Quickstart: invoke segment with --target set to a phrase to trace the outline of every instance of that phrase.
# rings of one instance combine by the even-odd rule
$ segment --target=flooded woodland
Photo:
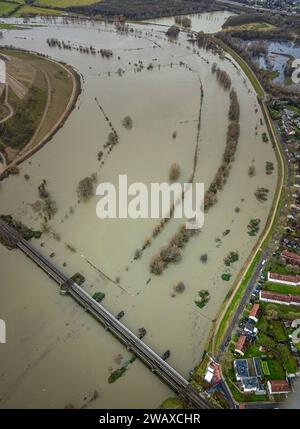
[[[171,352],[168,362],[185,377],[201,360],[211,327],[236,277],[252,250],[266,222],[271,207],[277,181],[277,162],[255,93],[245,74],[228,55],[220,56],[188,42],[188,34],[182,31],[176,41],[166,38],[165,28],[148,24],[130,24],[129,31],[121,32],[113,24],[63,21],[58,19],[30,29],[6,31],[0,43],[44,54],[70,65],[80,74],[82,89],[75,108],[64,125],[44,147],[21,165],[19,173],[0,182],[0,213],[11,215],[28,226],[45,232],[31,243],[67,274],[81,273],[86,278],[83,287],[91,294],[101,292],[105,294],[102,304],[114,314],[124,311],[122,322],[136,334],[142,326],[148,331],[143,340],[161,356],[168,348]],[[126,372],[114,383],[107,382],[110,374],[130,360],[131,354],[107,331],[69,297],[60,296],[57,285],[19,251],[9,251],[0,245],[1,286],[0,291],[1,317],[7,324],[7,344],[1,348],[0,387],[0,407],[152,408],[174,393],[138,360],[133,361]],[[217,200],[206,214],[204,228],[184,246],[180,262],[168,266],[160,276],[150,272],[151,260],[170,240],[182,225],[182,220],[172,219],[153,237],[153,232],[159,221],[154,219],[121,219],[99,220],[96,215],[96,205],[99,199],[95,194],[87,201],[78,199],[77,188],[79,181],[94,174],[95,183],[110,182],[117,185],[119,174],[128,174],[128,183],[139,182],[147,183],[168,181],[171,164],[176,163],[180,166],[179,182],[187,182],[194,172],[194,181],[204,183],[207,190],[222,164],[229,121],[230,93],[212,71],[213,66],[227,73],[238,98],[240,133],[236,150],[223,186],[217,195]],[[39,205],[39,187],[43,182],[57,207],[46,226]],[[201,309],[196,303],[201,290],[209,291],[209,299]],[[117,144],[106,145],[112,129],[119,135]],[[258,231],[249,234],[249,222],[259,219]],[[132,118],[132,126],[124,127],[125,116]],[[267,190],[267,198],[258,198],[261,189]],[[266,168],[267,162],[275,165],[270,175]],[[175,288],[181,282],[184,288]]]

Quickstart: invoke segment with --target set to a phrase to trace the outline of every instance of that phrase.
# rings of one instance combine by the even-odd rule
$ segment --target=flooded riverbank
[[[277,180],[276,158],[270,143],[263,142],[262,135],[266,130],[254,91],[244,74],[230,58],[221,59],[217,56],[188,44],[184,33],[176,43],[168,41],[163,30],[154,26],[131,25],[132,30],[125,35],[117,32],[114,26],[98,23],[93,26],[58,22],[30,30],[6,32],[0,43],[43,53],[73,66],[82,75],[82,91],[75,108],[63,127],[45,147],[22,165],[20,174],[2,182],[0,190],[1,213],[12,214],[29,226],[41,228],[42,218],[31,206],[39,199],[38,188],[44,179],[58,209],[50,224],[51,231],[32,243],[70,276],[79,271],[87,278],[84,286],[89,293],[104,292],[106,296],[102,303],[114,314],[124,311],[123,323],[135,332],[141,327],[148,329],[144,341],[161,355],[168,349],[172,352],[168,361],[184,376],[201,360],[209,330],[235,278],[258,239],[247,234],[249,219],[260,218],[262,230],[268,216]],[[7,321],[8,340],[1,354],[0,407],[63,407],[69,404],[81,408],[92,398],[95,390],[100,394],[87,407],[157,407],[171,391],[137,360],[128,371],[113,384],[108,383],[109,373],[121,366],[118,356],[121,352],[123,364],[129,357],[125,349],[107,332],[69,298],[60,296],[56,286],[18,252],[9,252],[1,247],[1,317]],[[146,250],[141,260],[133,261],[135,251],[151,233],[157,222],[153,220],[99,220],[96,216],[97,196],[86,203],[78,203],[76,188],[82,178],[97,172],[97,181],[118,184],[118,174],[127,174],[129,182],[136,181],[146,183],[167,181],[171,163],[178,162],[181,168],[180,181],[184,182],[190,177],[193,167],[202,83],[203,93],[198,162],[195,179],[208,187],[221,163],[226,141],[229,98],[210,71],[214,62],[229,74],[240,103],[240,137],[237,152],[226,184],[218,196],[218,203],[208,212],[202,232],[190,241],[179,264],[170,266],[161,277],[150,274],[149,265],[152,256],[173,236],[181,222],[172,220]],[[95,96],[119,136],[119,141],[101,166],[97,156],[107,139],[111,127],[96,102]],[[223,260],[230,251],[238,251],[239,259],[231,269],[231,279],[227,282],[220,278],[226,269]],[[80,46],[111,50],[114,54],[110,59],[82,52]],[[201,289],[209,290],[210,300],[202,310],[194,304]],[[268,202],[259,203],[254,195],[258,187],[269,188]],[[72,49],[61,49],[49,46],[48,38],[64,40]],[[132,130],[125,129],[121,123],[128,114],[133,120]],[[174,294],[174,286],[181,281],[187,286],[182,294]],[[266,175],[265,166],[267,161],[274,163],[275,170],[272,175]],[[255,165],[255,175],[251,178],[248,173],[250,165]],[[200,261],[201,254],[208,254],[206,264]]]

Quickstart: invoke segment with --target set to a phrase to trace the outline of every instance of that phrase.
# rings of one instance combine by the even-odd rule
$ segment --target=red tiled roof
[[[277,393],[290,391],[289,385],[287,381],[288,380],[272,380],[268,383],[270,383],[272,393],[273,392],[277,392]]]
[[[269,275],[269,279],[272,280],[276,280],[284,282],[289,282],[297,284],[300,280],[300,276],[294,275],[284,275],[277,273],[271,273],[270,271]]]
[[[279,293],[276,293],[268,291],[261,291],[261,298],[262,298],[279,301],[284,302],[290,302],[290,296],[288,295],[283,294]]]
[[[291,259],[296,261],[300,263],[300,256],[298,254],[285,250],[282,252],[282,256],[288,259]]]
[[[247,345],[248,341],[248,340],[247,336],[243,335],[240,336],[235,349],[236,350],[243,352],[245,349]]]
[[[300,303],[300,296],[292,295],[290,295],[291,301],[292,302]]]
[[[267,291],[261,291],[261,295],[260,295],[262,299],[267,299],[281,302],[285,302],[290,304],[295,303],[300,303],[300,295],[289,295],[278,293]]]
[[[259,304],[254,304],[251,310],[249,317],[254,317],[256,318],[259,312],[260,306]]]

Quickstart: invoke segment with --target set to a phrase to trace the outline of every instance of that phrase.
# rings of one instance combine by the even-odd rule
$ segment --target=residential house
[[[249,315],[249,319],[253,320],[256,324],[258,322],[260,311],[260,305],[258,304],[254,304]]]
[[[244,328],[244,332],[251,335],[256,335],[258,331],[256,327],[255,328],[255,324],[254,320],[250,319],[249,319],[246,324]]]
[[[267,387],[270,394],[271,395],[282,394],[286,394],[286,395],[290,392],[290,388],[289,384],[287,380],[271,380],[267,382]]]
[[[260,294],[260,300],[262,301],[269,302],[277,304],[290,305],[295,305],[300,306],[300,296],[283,294],[267,291],[261,291]]]
[[[293,265],[299,265],[300,267],[300,256],[298,254],[284,250],[281,254],[281,256],[285,259],[287,263],[289,263]]]
[[[289,285],[296,286],[300,285],[300,276],[298,275],[283,275],[281,274],[268,272],[268,281],[275,283],[277,283]]]
[[[238,359],[234,361],[234,367],[236,379],[237,381],[241,381],[242,378],[246,378],[250,376],[249,369],[248,361],[245,359]]]
[[[236,345],[235,352],[237,354],[241,354],[239,355],[244,356],[244,354],[246,350],[249,343],[249,340],[247,336],[245,335],[241,335]]]

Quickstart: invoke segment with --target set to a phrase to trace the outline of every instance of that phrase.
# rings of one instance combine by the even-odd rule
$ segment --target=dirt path
[[[5,87],[5,98],[4,105],[8,108],[9,112],[8,116],[0,120],[0,124],[3,123],[8,120],[13,116],[14,112],[14,111],[11,105],[9,104],[8,99],[8,84],[6,84]]]

